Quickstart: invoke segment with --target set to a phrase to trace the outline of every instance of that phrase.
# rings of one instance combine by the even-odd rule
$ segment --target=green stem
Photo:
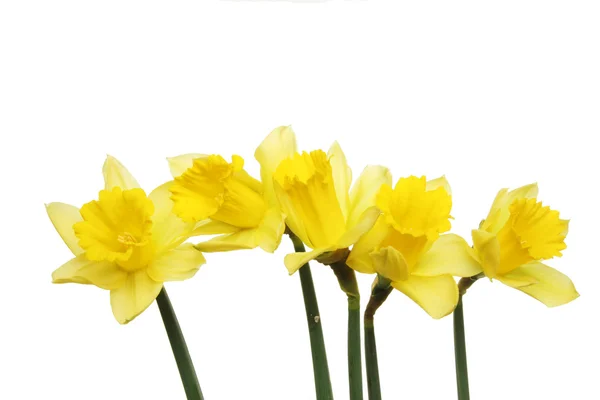
[[[365,346],[365,354],[368,392],[369,400],[381,400],[381,393],[376,344],[374,326],[374,316],[376,311],[388,297],[392,290],[389,280],[378,276],[377,281],[372,290],[371,296],[366,308],[364,316]]]
[[[454,330],[455,363],[456,369],[456,375],[458,398],[460,400],[469,400],[470,396],[469,395],[468,374],[467,367],[466,348],[463,311],[462,294],[459,294],[459,300],[453,314]]]
[[[354,309],[349,298],[348,319],[348,364],[349,380],[350,400],[363,400],[362,366],[361,341],[361,319],[360,306],[358,305]]]
[[[346,265],[344,261],[339,261],[330,265],[333,270],[343,291],[347,294],[348,304],[348,364],[349,382],[350,400],[363,400],[362,372],[361,336],[360,327],[360,298],[356,276],[353,270]]]
[[[310,339],[316,395],[317,400],[329,400],[333,399],[333,394],[330,379],[320,314],[319,309],[309,264],[307,263],[299,269],[299,272],[305,307]],[[296,252],[304,252],[305,250],[303,243],[297,236],[290,232],[289,235],[293,243]]]
[[[203,396],[201,390],[191,358],[183,335],[171,303],[164,286],[156,299],[170,343],[185,391],[188,400],[203,400]]]
[[[459,294],[459,300],[453,314],[454,336],[455,359],[456,377],[457,384],[458,400],[470,400],[469,392],[468,375],[466,349],[465,331],[464,326],[463,297],[467,291],[476,281],[484,276],[483,273],[471,277],[461,278],[458,284]]]
[[[365,355],[367,375],[368,396],[370,400],[381,400],[381,393],[379,376],[376,343],[373,321],[367,321],[366,318],[364,322],[365,340]]]

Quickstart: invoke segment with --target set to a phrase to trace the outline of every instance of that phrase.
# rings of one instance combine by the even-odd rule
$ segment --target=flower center
[[[121,243],[127,246],[142,246],[146,243],[139,243],[138,239],[130,233],[128,232],[123,232],[117,236],[117,240]]]

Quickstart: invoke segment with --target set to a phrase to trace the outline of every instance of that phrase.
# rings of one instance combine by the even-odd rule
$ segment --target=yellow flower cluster
[[[91,284],[110,291],[113,314],[120,323],[127,323],[147,308],[157,296],[165,281],[189,279],[205,261],[202,253],[259,248],[271,253],[276,250],[287,228],[312,250],[285,255],[285,265],[291,275],[313,258],[325,263],[344,261],[357,272],[377,275],[390,281],[393,287],[413,300],[435,319],[453,312],[460,294],[454,277],[470,277],[482,274],[519,290],[550,306],[565,304],[578,296],[571,279],[542,262],[562,255],[569,222],[537,199],[537,185],[532,184],[511,191],[500,189],[486,219],[472,233],[472,247],[460,236],[449,233],[452,203],[450,186],[444,177],[431,180],[413,176],[400,178],[393,186],[391,172],[383,166],[367,166],[355,182],[341,147],[335,142],[328,151],[298,152],[294,133],[290,127],[279,127],[272,131],[258,147],[254,156],[261,166],[260,181],[245,172],[243,158],[234,154],[230,161],[219,155],[187,154],[168,159],[173,180],[160,186],[147,195],[123,165],[109,155],[104,166],[105,187],[94,200],[78,208],[61,203],[47,204],[47,211],[56,229],[75,257],[52,273],[53,282]],[[195,245],[184,243],[189,237],[217,235]]]

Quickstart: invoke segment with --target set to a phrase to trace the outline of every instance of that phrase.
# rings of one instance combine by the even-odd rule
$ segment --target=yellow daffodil
[[[473,264],[489,278],[498,280],[535,298],[549,307],[557,306],[570,302],[579,296],[571,280],[565,275],[541,262],[562,255],[561,251],[566,248],[565,240],[568,230],[568,220],[560,219],[559,212],[551,209],[537,200],[538,188],[536,184],[530,184],[511,191],[503,189],[497,194],[487,218],[481,222],[479,229],[472,231],[474,249],[470,251],[470,256],[462,258],[462,262]],[[468,245],[462,241],[463,250],[456,248],[454,250],[464,255]],[[457,260],[462,257],[452,256]]]
[[[231,163],[218,155],[187,154],[169,159],[171,172],[175,179],[171,188],[174,212],[184,220],[197,224],[193,235],[219,235],[214,238],[198,244],[196,248],[205,252],[213,252],[255,248],[259,247],[268,252],[274,252],[278,246],[285,229],[285,217],[274,197],[272,179],[259,181],[252,177],[243,169],[244,161],[240,156],[233,155]],[[294,153],[296,144],[294,134],[290,127],[279,127],[270,133],[257,150],[255,156],[261,165],[262,170],[261,175],[267,174],[272,165]]]
[[[182,244],[192,232],[194,225],[182,221],[171,212],[173,204],[169,197],[169,183],[159,186],[147,196],[127,169],[113,157],[108,156],[103,168],[105,188],[99,192],[99,198],[84,205],[80,209],[64,203],[51,203],[46,206],[49,217],[60,235],[75,257],[53,272],[52,277],[54,283],[70,283],[91,284],[110,291],[110,300],[113,313],[118,322],[122,324],[128,323],[147,308],[157,297],[165,281],[184,280],[192,277],[205,261],[203,255],[190,244]]]
[[[457,238],[452,235],[439,236],[450,229],[450,214],[452,203],[450,188],[444,177],[429,181],[424,177],[412,177],[400,178],[394,188],[387,184],[382,186],[377,196],[377,205],[383,212],[371,230],[364,235],[354,246],[347,260],[347,264],[356,271],[364,273],[375,273],[391,281],[392,286],[409,297],[425,310],[432,318],[440,318],[447,315],[453,311],[458,301],[458,289],[452,274],[476,274],[478,269],[469,264],[456,263],[443,257],[446,248],[453,247]]]
[[[308,261],[341,250],[345,250],[358,240],[361,236],[372,227],[380,213],[375,204],[375,195],[383,183],[391,182],[391,176],[387,168],[379,166],[370,166],[365,169],[350,191],[352,174],[341,147],[336,141],[327,154],[321,150],[300,153],[295,152],[277,165],[273,162],[267,170],[263,162],[263,179],[269,179],[265,176],[271,174],[274,192],[287,218],[286,222],[291,231],[303,241],[312,251],[289,254],[285,257],[285,265],[291,275]]]

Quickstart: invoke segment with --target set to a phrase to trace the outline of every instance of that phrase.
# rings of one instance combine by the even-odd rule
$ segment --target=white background
[[[598,145],[593,141],[600,129],[600,15],[597,1],[534,1],[303,2],[7,1],[0,3],[1,266],[0,313],[0,399],[184,399],[184,394],[156,305],[127,326],[120,326],[111,315],[108,292],[82,285],[51,285],[50,272],[72,257],[45,214],[44,203],[59,201],[80,205],[95,198],[102,187],[101,167],[107,152],[120,159],[148,191],[170,178],[165,157],[190,152],[242,154],[251,173],[259,173],[252,153],[264,136],[277,126],[292,124],[302,149],[326,148],[336,139],[342,143],[356,178],[366,164],[385,164],[393,170],[394,179],[405,175],[447,176],[453,188],[453,232],[466,236],[484,218],[498,189],[538,181],[541,199],[571,221],[565,256],[549,263],[571,276],[582,296],[567,306],[550,309],[514,289],[482,280],[473,287],[464,302],[472,399],[598,399],[599,347],[598,182]],[[207,255],[208,262],[191,281],[167,284],[207,399],[314,399],[309,343],[298,276],[289,277],[281,261],[292,247],[286,237],[274,256],[259,250]],[[376,324],[384,399],[455,399],[452,318],[435,321],[400,293],[395,291],[377,315]],[[328,267],[313,264],[336,400],[348,398],[346,367],[346,301]],[[363,298],[367,298],[372,276],[358,276]]]

